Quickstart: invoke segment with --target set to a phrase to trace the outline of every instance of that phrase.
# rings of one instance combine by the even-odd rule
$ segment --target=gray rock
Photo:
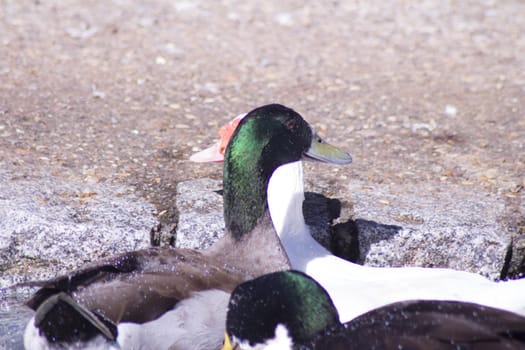
[[[148,247],[150,242],[149,232],[157,223],[154,206],[137,197],[131,188],[100,183],[71,183],[49,175],[40,177],[17,178],[4,171],[0,171],[0,287],[6,287],[15,283],[45,279],[64,273],[96,259],[126,251]]]
[[[512,251],[508,259],[508,269],[502,274],[506,274],[506,278],[523,278],[525,275],[525,194],[524,187],[518,184],[512,191],[505,193],[505,205],[506,207],[504,215],[502,215],[499,221],[503,223],[512,236]]]
[[[177,183],[177,194],[176,203],[179,213],[179,219],[176,234],[176,247],[198,249],[205,249],[212,245],[224,233],[223,204],[222,196],[214,191],[222,190],[222,181],[205,178]]]
[[[346,226],[357,228],[359,247],[359,262],[371,266],[410,266],[445,267],[479,273],[493,280],[500,278],[511,243],[512,236],[500,219],[505,207],[504,201],[495,195],[455,185],[444,185],[436,186],[428,184],[406,185],[369,185],[354,181],[347,187],[349,191],[340,194],[342,199],[351,200],[353,211],[345,215],[352,215],[355,224]],[[222,233],[223,228],[222,207],[222,198],[213,191],[221,188],[221,181],[202,179],[179,183],[177,202],[181,217],[177,231],[177,247],[208,248]],[[303,206],[307,223],[314,224],[316,220],[330,220],[334,215],[320,209],[330,203],[315,194],[308,194],[306,199],[316,203]],[[327,221],[314,225],[313,232],[316,239],[326,246],[331,242]],[[356,251],[345,247],[331,247],[343,251]],[[312,214],[324,219],[312,219]],[[341,238],[335,242],[346,241]],[[338,219],[343,222],[348,219]]]
[[[353,202],[353,211],[359,234],[360,261],[368,266],[408,266],[445,267],[479,273],[493,280],[500,278],[505,265],[505,259],[511,247],[512,235],[499,219],[505,210],[505,201],[499,197],[473,188],[448,184],[433,185],[424,183],[400,185],[376,185],[372,187],[363,183],[354,181],[349,184],[347,194],[342,194]]]

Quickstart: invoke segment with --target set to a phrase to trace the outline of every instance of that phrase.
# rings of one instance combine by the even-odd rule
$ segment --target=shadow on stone
[[[327,249],[331,249],[332,244],[330,231],[332,222],[338,218],[339,218],[341,211],[341,200],[329,198],[321,194],[312,192],[305,192],[305,199],[303,203],[303,213],[306,224],[310,227],[312,236],[322,245]]]
[[[305,192],[305,200],[303,204],[303,212],[306,222],[310,227],[312,236],[321,244],[328,249],[335,255],[349,261],[362,264],[365,260],[366,256],[370,250],[371,245],[384,240],[389,240],[400,231],[403,227],[392,225],[385,225],[373,221],[361,219],[354,220],[350,219],[345,222],[333,224],[334,221],[340,217],[342,204],[340,200],[335,198],[329,198],[319,193],[311,192]]]
[[[356,223],[351,219],[344,223],[339,223],[331,227],[331,242],[330,249],[333,254],[344,259],[355,263],[359,263],[360,259],[359,237]]]
[[[355,220],[349,219],[348,221],[336,224],[331,227],[331,242],[330,249],[334,255],[355,263],[363,264],[367,255],[370,251],[372,245],[382,241],[388,241],[400,231],[402,227],[394,225],[386,225],[369,220],[359,219]]]

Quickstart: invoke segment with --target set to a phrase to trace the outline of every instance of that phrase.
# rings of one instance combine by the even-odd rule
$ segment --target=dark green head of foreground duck
[[[308,341],[316,334],[332,326],[339,325],[339,317],[336,309],[327,293],[317,282],[301,272],[295,271],[282,271],[265,275],[239,285],[232,293],[228,307],[228,314],[226,326],[227,331],[224,350],[236,349],[233,344],[241,344],[250,348],[264,344],[271,347],[282,348],[292,347],[292,343],[302,343]]]
[[[318,136],[314,132],[309,124],[294,110],[278,104],[271,104],[253,110],[244,117],[232,136],[225,153],[224,174],[224,212],[225,222],[233,236],[239,238],[242,232],[248,232],[257,224],[257,220],[262,217],[267,205],[267,187],[270,178],[275,169],[282,165],[304,159],[310,159],[329,163],[344,164],[351,163],[352,159],[350,155],[326,143]]]

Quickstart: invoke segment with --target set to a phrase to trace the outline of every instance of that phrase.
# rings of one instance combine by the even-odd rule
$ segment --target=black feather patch
[[[50,343],[63,343],[68,344],[76,342],[85,342],[91,340],[97,336],[101,336],[112,342],[116,340],[117,336],[117,326],[103,317],[87,310],[77,303],[65,293],[59,293],[50,297],[40,305],[35,316],[35,327],[39,329],[41,335],[45,336]]]

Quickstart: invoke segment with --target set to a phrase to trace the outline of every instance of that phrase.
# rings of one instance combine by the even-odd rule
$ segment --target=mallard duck
[[[292,268],[304,272],[315,279],[328,291],[338,310],[341,322],[346,322],[368,311],[394,302],[411,299],[448,300],[471,302],[503,309],[525,315],[525,279],[517,280],[494,282],[478,274],[443,268],[425,268],[415,267],[381,268],[358,265],[335,256],[313,239],[305,222],[303,214],[304,189],[302,164],[300,160],[288,163],[276,169],[268,186],[268,205],[273,224],[291,263]],[[216,156],[214,161],[219,161],[221,156]],[[223,144],[229,140],[221,140]]]
[[[221,344],[228,294],[238,283],[264,273],[289,268],[289,262],[273,229],[267,206],[267,187],[273,172],[281,165],[307,157],[336,162],[349,158],[349,154],[339,151],[334,152],[317,138],[308,124],[298,113],[284,106],[273,104],[255,109],[244,118],[233,134],[225,153],[224,174],[224,216],[227,234],[211,248],[201,251],[185,249],[155,248],[130,252],[94,263],[61,277],[48,281],[26,304],[37,312],[27,325],[24,340],[26,348],[79,347],[137,349],[218,349]],[[332,153],[327,157],[321,153],[327,150]]]
[[[225,340],[223,350],[239,350],[258,349],[262,350],[311,349],[347,350],[356,349],[396,350],[401,349],[421,350],[454,349],[525,349],[525,317],[506,311],[471,303],[429,300],[419,301],[407,301],[390,304],[368,312],[345,324],[340,323],[337,311],[328,294],[319,283],[303,273],[296,271],[280,271],[261,276],[253,280],[242,283],[233,291],[228,305]]]

